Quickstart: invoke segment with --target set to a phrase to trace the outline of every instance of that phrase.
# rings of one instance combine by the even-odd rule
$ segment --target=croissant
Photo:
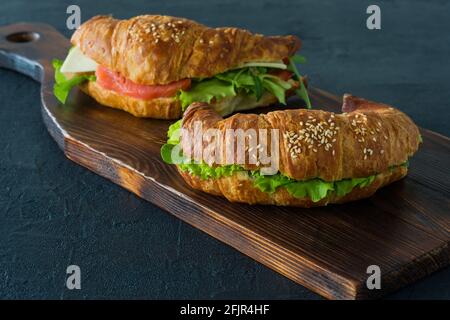
[[[203,89],[200,95],[198,85],[206,80],[214,80],[224,86],[223,77],[219,80],[215,77],[232,70],[239,70],[248,65],[254,67],[252,72],[260,72],[262,77],[284,87],[285,96],[291,95],[300,84],[294,78],[292,73],[286,75],[286,62],[300,47],[300,40],[294,36],[265,36],[237,28],[210,28],[188,19],[156,15],[143,15],[126,20],[115,19],[110,16],[96,16],[86,22],[73,34],[71,41],[82,58],[94,65],[101,66],[103,72],[99,72],[99,67],[95,71],[98,80],[84,82],[79,86],[82,90],[103,105],[124,110],[136,116],[166,119],[180,119],[183,109],[190,103],[196,101],[205,101],[216,107],[224,116],[236,110],[230,106],[237,106],[237,110],[266,106],[284,99],[272,93],[271,84],[263,85],[264,92],[258,96],[248,85],[248,80],[239,88],[221,88],[214,87]],[[179,96],[182,90],[193,96],[184,99]],[[62,71],[75,72],[63,65]],[[277,76],[280,80],[274,80],[273,75]],[[256,68],[261,66],[267,69]]]
[[[236,114],[228,118],[224,119],[208,105],[203,103],[192,104],[186,111],[181,121],[182,133],[179,138],[179,144],[182,154],[191,156],[196,162],[177,164],[179,173],[192,188],[216,195],[221,195],[233,202],[242,202],[252,204],[271,204],[283,206],[297,206],[304,207],[321,206],[331,203],[341,203],[369,197],[382,187],[402,178],[407,174],[408,160],[417,150],[421,140],[418,128],[408,116],[393,107],[349,95],[343,95],[343,113],[339,114],[320,110],[309,110],[303,109],[276,111],[265,114]],[[274,175],[261,175],[261,170],[267,166],[258,162],[250,163],[249,148],[245,148],[245,163],[239,163],[237,152],[225,164],[206,163],[203,155],[198,156],[191,150],[200,143],[204,147],[213,141],[218,148],[217,152],[224,160],[230,144],[235,146],[239,143],[236,136],[225,135],[229,129],[256,130],[265,129],[273,135],[273,129],[278,129],[279,142],[278,147],[278,172]],[[220,134],[209,140],[201,139],[193,143],[188,138],[193,136],[194,126],[200,123],[204,132],[215,128]],[[270,138],[263,140],[256,136],[258,148],[269,150]]]

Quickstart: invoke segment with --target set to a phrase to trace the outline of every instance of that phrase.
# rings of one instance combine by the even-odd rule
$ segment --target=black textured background
[[[316,299],[320,297],[146,202],[104,179],[67,160],[47,133],[40,116],[39,85],[26,77],[0,68],[0,298],[267,298],[282,299],[289,298]],[[156,13],[184,16],[212,26],[232,25],[267,34],[297,34],[303,41],[303,53],[309,60],[302,70],[309,75],[312,85],[340,94],[347,92],[394,105],[404,110],[421,126],[449,135],[450,75],[450,2],[408,0],[386,1],[250,1],[202,0],[180,1],[39,1],[0,1],[0,25],[21,21],[50,23],[68,37],[73,33],[65,28],[67,4],[78,4],[82,11],[82,22],[98,13],[112,13],[121,19],[144,13]],[[392,295],[387,298],[450,298],[450,269],[447,268]],[[380,5],[382,12],[382,30],[370,31],[365,28],[366,7],[374,3]],[[70,291],[65,288],[66,266],[76,264],[81,267],[82,289]]]

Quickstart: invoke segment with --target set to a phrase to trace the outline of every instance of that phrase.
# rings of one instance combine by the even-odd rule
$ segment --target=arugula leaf
[[[303,58],[299,58],[303,56],[301,56],[297,55],[297,56],[292,57],[289,59],[289,63],[288,70],[293,71],[296,76],[297,80],[299,81],[300,85],[299,89],[296,90],[296,94],[305,101],[307,109],[311,109],[312,108],[308,93],[303,83],[302,78],[295,64],[295,60],[300,61],[305,61],[307,60]]]
[[[286,97],[285,93],[287,89],[275,81],[269,78],[265,77],[264,76],[263,84],[264,88],[268,91],[272,93],[277,98],[279,102],[285,105],[286,103]]]
[[[60,71],[63,61],[56,59],[52,60],[52,64],[55,70],[55,82],[53,90],[55,96],[63,105],[66,101],[69,93],[71,89],[75,86],[80,84],[85,81],[95,81],[96,77],[93,75],[76,75],[69,79],[66,78],[64,74]]]
[[[290,59],[295,63],[301,64],[305,64],[307,62],[306,57],[305,57],[302,55],[296,54],[298,55],[293,55]]]
[[[263,85],[261,80],[259,76],[254,74],[253,75],[253,79],[255,86],[255,93],[256,99],[258,102],[261,98],[263,94]]]

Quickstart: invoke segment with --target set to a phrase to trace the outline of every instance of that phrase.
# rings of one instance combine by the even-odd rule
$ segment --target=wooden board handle
[[[70,47],[70,43],[64,36],[51,26],[46,24],[32,23],[19,23],[0,27],[0,67],[11,69],[24,74],[39,82],[43,82],[44,77],[53,77],[53,70],[51,66],[51,62],[53,58],[63,59]]]

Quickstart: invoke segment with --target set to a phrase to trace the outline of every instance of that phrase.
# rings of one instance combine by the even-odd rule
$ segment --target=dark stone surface
[[[315,299],[319,296],[283,277],[104,179],[67,160],[47,133],[40,116],[39,85],[26,77],[0,68],[0,298],[234,298]],[[5,1],[1,4],[0,25],[21,21],[50,23],[68,37],[72,34],[65,27],[67,5],[77,3],[81,8],[83,21],[98,13],[110,13],[123,18],[143,13],[159,13],[189,17],[212,26],[233,25],[268,34],[298,34],[303,40],[303,54],[308,57],[308,65],[303,68],[313,85],[340,94],[347,92],[395,105],[407,112],[419,125],[450,136],[449,118],[450,32],[450,3],[445,1],[377,1],[382,10],[382,31],[370,31],[365,28],[366,8],[372,1],[229,1],[219,0],[199,1],[104,1],[41,1]],[[448,268],[391,295],[387,298],[450,298],[450,269]],[[68,291],[65,286],[66,267],[71,264],[80,265],[82,274],[82,290]]]

